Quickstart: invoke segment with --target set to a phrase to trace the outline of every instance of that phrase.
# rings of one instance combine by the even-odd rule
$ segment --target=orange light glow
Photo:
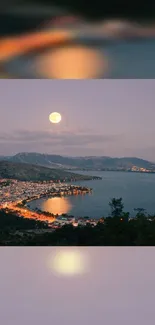
[[[43,53],[36,61],[36,69],[42,76],[46,78],[65,79],[83,79],[96,78],[104,75],[104,74],[107,69],[107,61],[102,53],[101,55],[97,50],[89,49],[87,47],[83,47],[71,46],[73,47],[61,48],[55,50],[51,50],[47,52],[43,55]]]
[[[51,213],[61,215],[66,213],[66,214],[70,211],[72,206],[68,198],[60,197],[62,198],[56,197],[54,198],[50,198],[45,201],[42,206],[43,211],[47,211]]]
[[[58,45],[70,39],[71,39],[72,35],[68,32],[62,31],[42,31],[44,32],[39,32],[26,34],[21,36],[4,38],[0,40],[0,61],[2,60],[6,60],[13,57],[17,55],[21,55],[30,51],[39,49],[43,47],[48,46]]]

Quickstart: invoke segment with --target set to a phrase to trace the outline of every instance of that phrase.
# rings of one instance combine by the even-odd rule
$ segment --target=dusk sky
[[[97,247],[86,247],[79,248],[87,258],[89,262],[89,271],[88,273],[70,277],[56,276],[48,266],[50,260],[55,254],[56,248],[44,247],[7,247],[0,249],[0,258],[1,262],[0,275],[1,307],[0,320],[0,324],[7,325],[26,325],[30,324],[41,325],[87,325],[100,325],[104,324],[109,325],[129,325],[133,324],[138,325],[154,325],[155,313],[154,303],[155,293],[155,283],[154,279],[155,269],[154,248],[126,247],[113,247],[109,248]],[[69,248],[60,248],[56,250],[66,250]]]
[[[0,81],[0,155],[11,155],[21,152],[35,152],[66,155],[81,156],[88,155],[113,156],[117,157],[126,156],[135,156],[150,160],[155,161],[155,146],[154,142],[155,136],[155,80],[60,80],[1,80]],[[58,124],[51,124],[48,118],[49,114],[55,111],[61,113],[62,117],[62,121]]]

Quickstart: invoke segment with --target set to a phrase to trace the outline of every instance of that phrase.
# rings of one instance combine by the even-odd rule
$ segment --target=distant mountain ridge
[[[84,180],[101,179],[101,178],[93,176],[76,174],[77,173],[73,173],[63,170],[51,168],[25,163],[21,163],[6,161],[0,161],[0,179],[14,179],[22,181],[59,181],[68,181],[79,180],[77,181]]]
[[[112,157],[104,156],[99,157],[97,156],[75,157],[67,157],[59,155],[45,154],[38,153],[32,152],[33,153],[22,152],[24,153],[19,153],[13,156],[5,157],[0,155],[0,161],[4,160],[17,163],[24,163],[43,166],[58,169],[80,169],[105,170],[113,170],[130,169],[135,166],[141,168],[145,168],[150,170],[155,169],[155,163],[139,158],[133,157],[111,158]]]

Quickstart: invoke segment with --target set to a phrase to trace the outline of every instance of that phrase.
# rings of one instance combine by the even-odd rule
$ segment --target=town
[[[60,215],[51,213],[37,209],[34,211],[30,210],[28,203],[33,200],[36,200],[43,197],[57,197],[73,195],[84,195],[92,192],[92,189],[90,188],[63,183],[60,182],[56,183],[52,181],[32,182],[3,179],[0,182],[0,209],[8,213],[15,213],[17,216],[47,222],[50,229],[56,229],[61,227],[67,224],[72,224],[73,226],[84,225],[88,223],[95,226],[97,224],[98,220],[86,217],[82,218],[81,217],[77,218],[73,216],[66,215]]]

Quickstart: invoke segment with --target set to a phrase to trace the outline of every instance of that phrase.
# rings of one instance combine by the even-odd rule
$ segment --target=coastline
[[[29,207],[29,203],[35,201],[39,199],[46,199],[55,197],[60,198],[75,195],[83,196],[83,194],[88,194],[94,190],[97,194],[96,186],[100,188],[107,186],[106,177],[105,178],[105,182],[100,185],[99,186],[100,182],[95,182],[93,187],[93,181],[90,185],[92,188],[89,187],[89,182],[86,182],[86,187],[82,186],[83,181],[76,185],[79,180],[65,183],[44,181],[44,182],[23,182],[15,180],[3,180],[3,184],[1,181],[1,185],[3,188],[3,197],[1,197],[0,209],[12,212],[17,215],[25,218],[38,220],[47,222],[48,224],[55,222],[58,217],[64,215],[67,217],[75,216],[75,219],[79,219],[84,220],[84,217],[88,215],[89,216],[89,220],[92,219],[96,220],[101,218],[103,213],[104,215],[108,215],[108,209],[104,209],[107,211],[98,214],[98,211],[93,213],[92,214],[89,205],[90,199],[88,196],[83,200],[74,198],[68,201],[73,202],[81,202],[83,207],[81,211],[80,205],[78,208],[78,212],[76,213],[75,209],[69,210],[71,214],[62,213],[68,211],[63,208],[59,210],[53,201],[52,200],[53,208],[53,212],[52,214],[51,206],[49,210],[47,206],[42,211],[37,203]],[[87,175],[81,175],[86,177],[87,181],[94,178],[97,179],[104,179],[104,172],[100,173],[102,174],[98,173],[103,177],[92,177],[91,175],[88,180]],[[146,172],[133,171],[132,174],[149,174]],[[129,174],[129,172],[125,172],[120,174]],[[77,189],[72,193],[71,189]],[[130,207],[126,209],[131,212]],[[13,185],[6,186],[6,184],[12,184]],[[115,192],[112,196],[116,197]],[[140,202],[139,206],[143,206]],[[147,210],[149,208],[144,206]],[[17,193],[15,191],[17,187]],[[9,192],[10,190],[10,195],[8,196]],[[109,175],[111,174],[109,170]],[[111,177],[113,178],[113,174]],[[136,207],[136,203],[134,206]]]
[[[117,169],[83,169],[85,168],[81,169],[80,170],[78,169],[74,171],[78,172],[78,171],[82,172],[80,171],[85,172],[116,172],[133,173],[138,174],[136,173],[143,174],[155,174],[155,170],[153,171],[149,170],[147,171],[131,170],[119,169],[121,170]],[[68,170],[73,170],[71,169],[70,169]]]
[[[12,203],[0,206],[0,210],[1,209],[5,210],[6,213],[11,212],[16,214],[17,216],[26,218],[31,219],[39,220],[48,223],[48,225],[52,224],[57,218],[61,216],[61,215],[56,214],[44,211],[42,211],[38,209],[32,210],[28,205],[28,203],[39,199],[45,197],[52,197],[50,198],[57,197],[62,197],[76,195],[80,195],[87,194],[92,192],[92,188],[84,187],[85,186],[71,185],[66,184],[66,189],[56,191],[52,191],[47,193],[41,193],[40,195],[36,196],[29,197],[21,201],[19,201]],[[66,217],[70,218],[68,215]]]

